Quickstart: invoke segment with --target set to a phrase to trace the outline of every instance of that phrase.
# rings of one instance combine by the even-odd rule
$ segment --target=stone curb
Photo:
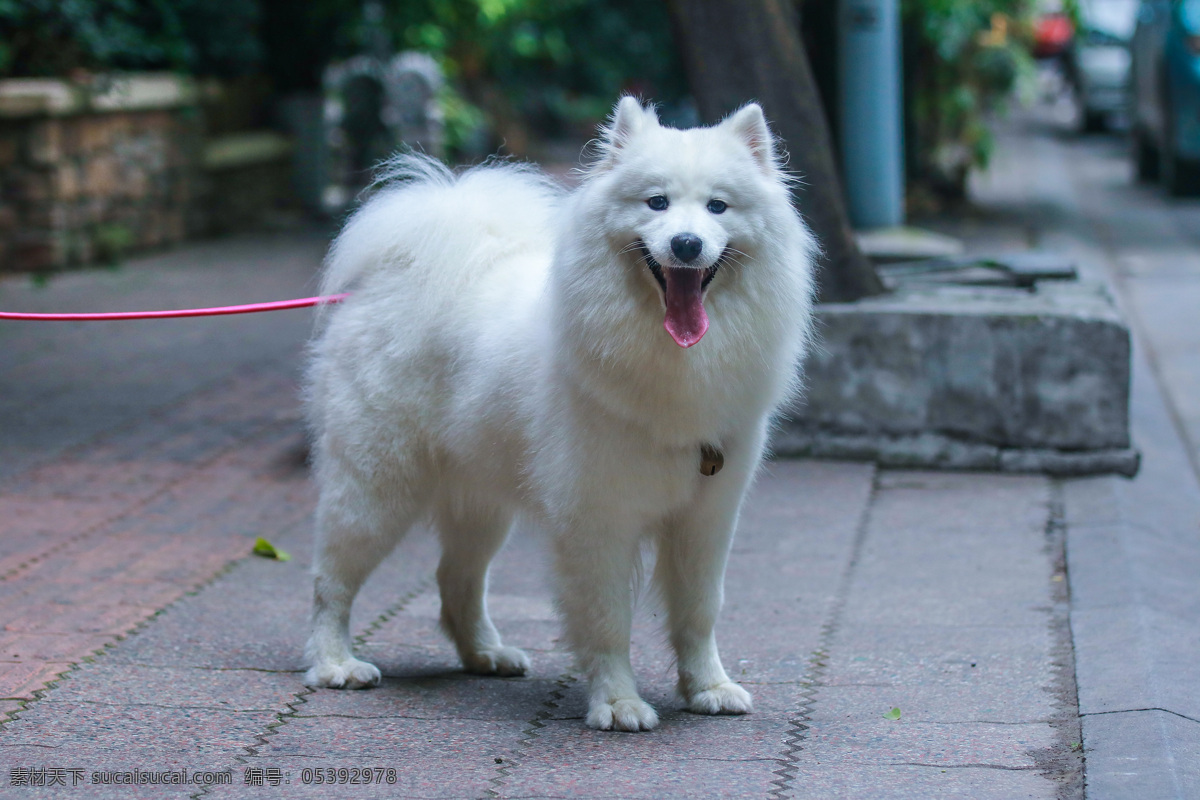
[[[1060,477],[1070,477],[1100,474],[1116,474],[1128,477],[1136,475],[1140,467],[1141,455],[1137,448],[1066,451],[1049,448],[1007,448],[975,442],[965,441],[937,433],[924,433],[907,436],[897,436],[885,434],[860,435],[798,429],[794,427],[780,433],[771,443],[774,457],[818,458],[822,459],[872,461],[882,467],[993,471],[1009,473],[1040,473]]]
[[[772,444],[779,455],[864,459],[890,466],[1030,472],[1066,476],[1104,473],[1137,474],[1140,454],[1131,446],[1129,427],[1130,335],[1105,285],[1074,281],[1037,282],[1033,289],[907,284],[890,294],[853,303],[817,306],[818,340],[803,370],[804,395],[787,409]]]

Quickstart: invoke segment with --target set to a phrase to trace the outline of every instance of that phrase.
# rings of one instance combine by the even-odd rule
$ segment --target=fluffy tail
[[[545,246],[549,219],[562,191],[532,166],[495,160],[457,175],[439,161],[425,154],[400,154],[381,165],[374,182],[375,194],[351,216],[326,257],[320,291],[323,295],[350,291],[374,271],[425,263],[467,270],[500,246],[538,241]]]

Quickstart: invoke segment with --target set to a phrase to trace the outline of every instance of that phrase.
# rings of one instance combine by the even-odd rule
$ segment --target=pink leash
[[[76,321],[85,320],[121,320],[212,316],[251,313],[309,307],[318,305],[339,303],[349,296],[349,292],[332,295],[271,302],[219,307],[171,310],[98,313],[60,313],[56,314],[36,313],[0,312],[0,320]]]

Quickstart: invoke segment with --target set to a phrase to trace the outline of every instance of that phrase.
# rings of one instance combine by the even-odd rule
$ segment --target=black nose
[[[695,260],[700,254],[703,248],[703,241],[697,236],[691,233],[681,233],[674,236],[671,240],[671,249],[676,258],[685,263],[689,263]]]

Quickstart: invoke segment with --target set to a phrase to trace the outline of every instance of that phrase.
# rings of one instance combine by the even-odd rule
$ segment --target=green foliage
[[[986,119],[1004,106],[1023,75],[1032,74],[1033,66],[1027,43],[1031,0],[901,0],[904,45],[906,163],[909,179],[925,186],[942,196],[962,197],[969,168],[987,166],[993,143]]]
[[[487,143],[478,140],[482,132],[486,131],[488,123],[485,113],[478,107],[467,100],[450,85],[446,84],[442,88],[437,100],[443,115],[445,143],[446,150],[451,154],[472,153],[487,150]]]
[[[291,559],[291,555],[277,547],[272,543],[262,537],[257,537],[252,548],[252,553],[261,557],[281,561],[287,561]]]
[[[367,23],[360,4],[323,0],[262,0],[264,15],[262,34],[266,46],[268,70],[281,90],[316,90],[324,64],[371,48],[383,33],[384,44],[395,50],[414,49],[433,54],[459,92],[443,104],[451,128],[484,109],[490,117],[521,117],[549,130],[605,115],[619,92],[629,90],[660,98],[675,98],[684,94],[684,81],[664,3],[638,0],[470,0],[383,0],[382,24]]]
[[[405,46],[428,47],[443,58],[447,70],[470,86],[477,81],[493,81],[521,115],[547,126],[602,117],[622,90],[638,91],[658,98],[682,95],[684,84],[664,4],[620,0],[598,3],[581,0],[443,0],[431,4],[440,7],[438,16],[418,24],[406,24],[402,30]]]
[[[254,67],[262,54],[256,34],[258,7],[254,2],[230,3],[219,0],[0,0],[0,77],[63,76],[77,70],[178,70],[195,74],[228,76],[243,73]]]
[[[544,133],[555,133],[602,118],[619,92],[630,91],[659,99],[676,99],[686,92],[665,4],[658,0],[381,0],[382,20],[367,20],[361,0],[0,0],[0,76],[65,76],[79,71],[166,70],[225,77],[265,71],[277,92],[319,89],[323,68],[331,62],[377,48],[422,50],[437,58],[452,84],[441,97],[450,148],[464,147],[488,119],[496,127],[529,123]]]
[[[136,242],[136,238],[133,232],[128,226],[118,223],[102,223],[95,227],[92,238],[97,260],[112,265],[118,265],[120,260],[133,246]]]

